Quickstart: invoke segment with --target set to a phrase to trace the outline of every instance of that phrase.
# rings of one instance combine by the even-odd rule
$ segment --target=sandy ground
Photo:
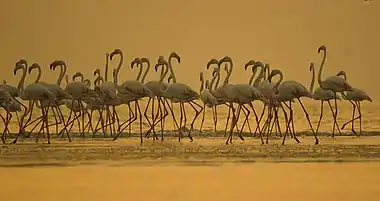
[[[219,166],[178,166],[174,165],[162,166],[139,166],[113,167],[102,165],[67,167],[15,168],[1,168],[0,175],[0,192],[3,200],[12,201],[33,200],[44,201],[81,201],[85,200],[100,201],[126,200],[141,201],[163,200],[167,201],[178,200],[188,201],[201,200],[216,201],[233,200],[281,200],[338,201],[377,200],[380,192],[380,163],[258,163],[256,164],[227,164]]]

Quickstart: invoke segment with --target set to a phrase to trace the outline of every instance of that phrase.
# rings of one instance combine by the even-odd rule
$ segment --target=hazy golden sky
[[[205,64],[212,58],[219,59],[226,55],[231,56],[235,64],[231,82],[247,82],[249,75],[244,70],[243,65],[250,59],[259,60],[270,63],[272,68],[282,69],[285,79],[296,79],[308,87],[310,81],[309,62],[314,61],[319,66],[321,56],[316,53],[321,43],[327,46],[328,56],[323,77],[334,74],[341,70],[346,70],[350,84],[367,91],[372,96],[380,96],[374,83],[378,78],[377,73],[380,42],[379,38],[380,34],[380,1],[373,0],[370,5],[361,0],[236,0],[232,1],[212,0],[163,0],[157,1],[149,0],[110,0],[106,1],[84,0],[13,0],[2,2],[0,9],[0,20],[1,24],[0,39],[1,52],[0,56],[1,74],[0,79],[6,79],[15,85],[20,75],[14,76],[12,70],[16,61],[22,57],[31,63],[37,62],[44,68],[42,80],[51,81],[55,80],[58,73],[49,72],[48,66],[54,59],[62,59],[68,63],[68,71],[70,75],[78,71],[83,72],[86,77],[93,78],[92,69],[104,67],[105,53],[121,47],[125,56],[125,65],[120,75],[120,80],[134,79],[137,72],[129,68],[130,61],[135,57],[146,56],[154,63],[159,55],[168,56],[170,52],[175,51],[181,56],[182,63],[174,66],[178,81],[188,84],[199,89],[199,71],[205,71]],[[152,71],[146,79],[156,79],[158,74]],[[35,79],[35,75],[30,75],[29,82]],[[117,61],[112,61],[111,65],[116,67]],[[243,77],[247,80],[238,79]]]

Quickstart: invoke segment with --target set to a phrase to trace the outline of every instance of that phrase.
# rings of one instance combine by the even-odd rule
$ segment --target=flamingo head
[[[215,67],[212,73],[212,75],[213,77],[217,75],[218,75],[219,72],[217,67]]]
[[[142,64],[142,60],[141,59],[137,57],[138,58],[136,58],[131,62],[131,66],[132,70],[134,66],[136,63],[137,65],[138,66]]]
[[[230,62],[228,63],[232,64],[232,59],[228,56],[223,57],[220,61],[219,59],[218,66],[218,67],[222,66],[220,65],[226,62]],[[226,65],[225,69],[226,71],[226,67],[227,67]]]
[[[179,63],[180,63],[180,59],[181,60],[178,54],[174,52],[172,52],[169,56],[169,60],[172,58],[176,58],[178,62]]]
[[[94,86],[96,86],[100,83],[103,83],[104,81],[103,77],[99,75],[94,81]]]
[[[314,68],[314,64],[315,63],[311,62],[310,63],[309,71],[312,71]]]
[[[109,57],[111,61],[112,60],[115,54],[116,55],[122,55],[122,53],[121,49],[116,49],[112,52],[111,53]]]
[[[159,61],[164,60],[164,57],[163,56],[159,56],[157,62],[161,62]]]
[[[83,77],[83,74],[79,72],[75,73],[72,77],[73,82],[74,81],[76,77]]]
[[[38,63],[34,63],[29,67],[28,72],[30,74],[32,70],[36,68],[40,68],[40,65]]]
[[[96,69],[95,70],[93,74],[94,74],[95,77],[96,75],[100,76],[100,69],[98,68]]]
[[[16,64],[16,66],[20,64],[24,65],[26,68],[27,64],[27,61],[24,59],[20,59]]]
[[[209,69],[209,67],[213,64],[218,65],[218,63],[219,63],[217,59],[211,59],[207,64],[207,69]]]
[[[281,73],[281,71],[277,69],[273,69],[275,70],[272,70],[268,78],[269,82],[271,82],[273,77],[276,75]]]
[[[89,79],[85,79],[83,82],[85,83],[87,87],[91,87],[91,81]]]
[[[245,69],[246,71],[248,67],[256,64],[257,63],[253,60],[248,61],[245,65]]]
[[[163,66],[164,65],[168,66],[168,62],[164,59],[160,59],[162,60],[159,60],[155,66],[155,71],[157,72],[159,66]]]
[[[345,71],[342,71],[338,72],[336,76],[343,76],[344,80],[347,81],[347,76]]]
[[[148,58],[143,57],[142,59],[141,57],[141,62],[150,64],[150,62]]]
[[[318,49],[318,53],[320,53],[322,51],[326,52],[326,46],[325,45],[321,45]]]
[[[50,65],[49,68],[51,70],[55,69],[56,65],[57,67],[58,60],[53,61]]]
[[[25,66],[21,63],[17,62],[13,72],[15,76],[17,72],[17,71],[21,69],[25,69]]]

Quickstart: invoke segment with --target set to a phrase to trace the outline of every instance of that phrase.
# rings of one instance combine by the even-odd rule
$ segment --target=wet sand
[[[103,162],[112,163],[119,165],[134,164],[143,165],[175,163],[186,164],[208,164],[216,165],[228,162],[234,163],[249,162],[345,162],[368,161],[380,161],[380,136],[364,136],[360,137],[344,136],[340,136],[335,138],[327,137],[320,137],[321,145],[314,145],[314,138],[309,136],[300,136],[301,143],[296,144],[294,140],[289,138],[286,145],[280,145],[282,138],[272,138],[269,145],[261,145],[261,140],[254,138],[248,138],[243,142],[236,138],[233,145],[224,145],[225,138],[221,137],[197,138],[192,142],[185,138],[179,143],[177,139],[168,137],[162,143],[161,141],[145,140],[144,144],[139,144],[139,138],[121,138],[115,142],[108,139],[76,138],[70,143],[63,139],[53,139],[52,144],[40,143],[36,144],[32,138],[21,141],[16,145],[2,145],[0,151],[0,167],[14,167],[43,166],[49,165],[54,166],[67,166],[89,164],[98,164]]]
[[[11,201],[33,200],[44,201],[76,201],[89,200],[96,201],[131,200],[135,201],[146,200],[152,201],[157,200],[173,201],[178,200],[188,201],[199,200],[217,201],[232,200],[281,200],[338,201],[377,200],[380,192],[380,163],[257,163],[255,164],[227,164],[219,166],[178,166],[174,165],[164,166],[136,166],[114,167],[102,165],[67,167],[15,168],[1,168],[0,175],[0,192],[4,200]]]
[[[166,200],[237,200],[327,200],[336,201],[377,200],[380,193],[380,136],[368,136],[354,137],[350,136],[328,137],[320,137],[321,145],[314,145],[312,136],[299,136],[302,143],[297,144],[290,138],[285,146],[280,145],[281,139],[273,137],[268,145],[261,145],[259,139],[247,138],[245,142],[235,139],[234,145],[224,145],[225,137],[196,138],[191,144],[186,138],[180,144],[176,138],[167,137],[164,142],[147,140],[141,146],[138,138],[121,138],[113,143],[110,139],[86,139],[77,138],[71,143],[57,137],[50,145],[43,143],[36,144],[33,139],[25,139],[16,145],[4,145],[0,147],[0,194],[8,201],[32,200],[45,201],[60,200],[64,201],[89,200],[95,201],[106,200]]]

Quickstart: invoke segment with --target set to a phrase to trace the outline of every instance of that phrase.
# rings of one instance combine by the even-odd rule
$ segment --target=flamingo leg
[[[149,126],[152,128],[154,140],[158,140],[158,138],[155,131],[155,124],[154,124],[157,119],[158,118],[154,118],[159,116],[155,115],[155,103],[156,102],[154,98],[153,97],[151,110],[152,124]],[[160,104],[158,100],[157,113],[156,111],[157,115],[160,111]]]
[[[235,127],[238,121],[241,109],[241,103],[240,105],[239,103],[238,108],[236,112],[236,116],[235,113],[234,109],[233,111],[233,117],[231,123],[230,132],[228,137],[227,140],[226,144],[231,143],[232,143],[232,138],[234,130]],[[233,103],[230,103],[232,106],[233,109]]]
[[[282,134],[280,125],[278,116],[278,112],[279,108],[277,107],[275,110],[275,114],[277,121],[276,122],[277,126],[277,130],[279,134],[280,137],[282,137]]]
[[[350,100],[349,100],[353,107],[352,117],[351,120],[343,124],[342,129],[344,129],[347,124],[351,123],[351,131],[357,136],[358,136],[355,130],[354,123],[354,122],[357,118],[358,120],[361,115],[357,116],[359,117],[353,118],[355,117],[355,113],[356,107],[357,106],[356,103],[355,103]],[[358,109],[359,111],[359,108]]]
[[[191,137],[191,133],[194,127],[194,124],[200,113],[206,109],[194,101],[191,101],[187,103],[189,103],[189,104],[194,110],[196,114],[193,119],[190,125],[190,127],[189,131],[188,136],[190,140],[191,143],[193,140],[192,135]],[[194,105],[195,105],[201,109],[199,110],[197,110]]]
[[[2,141],[4,145],[6,142],[6,131],[8,130],[8,126],[9,122],[12,117],[12,116],[8,110],[7,111],[8,106],[8,102],[6,100],[5,105],[5,107],[2,107],[5,109],[6,113],[6,117],[5,119],[2,115],[1,117],[4,123],[5,127],[2,134]]]
[[[330,100],[327,101],[330,109],[332,113],[333,116],[334,114],[334,110],[331,104]],[[341,135],[341,132],[339,127],[336,121],[334,121],[334,125],[335,125],[337,129],[339,134]],[[334,128],[333,126],[333,133],[335,129]]]
[[[293,112],[291,106],[291,101],[289,106],[284,102],[282,103],[288,108],[290,113],[289,115],[289,119],[285,118],[286,120],[286,129],[282,144],[283,145],[285,144],[285,140],[287,135],[290,130],[290,124],[292,120]],[[285,117],[286,117],[286,113],[284,110],[284,113]],[[296,136],[295,139],[297,139]]]
[[[170,110],[175,126],[178,128],[179,132],[180,132],[179,137],[182,135],[182,132],[179,125],[178,124],[175,118],[175,117],[173,109],[173,106],[172,101],[170,105],[168,101],[169,100],[164,99],[164,101],[165,101],[167,105]],[[175,128],[174,129],[175,131]]]
[[[302,102],[298,97],[298,102],[299,102],[305,114],[309,124],[311,130],[315,138],[315,143],[316,145],[319,144],[319,140],[315,132],[311,123],[309,115]]]
[[[180,107],[180,122],[179,127],[180,125],[179,130],[180,130],[179,133],[180,133],[179,136],[179,143],[182,137],[183,137],[182,134],[182,128],[183,128],[182,124],[184,116],[183,111],[182,103],[180,102],[179,101]]]
[[[224,131],[224,137],[228,136],[227,135],[227,131],[229,120],[230,120],[231,108],[232,107],[228,106],[229,110],[228,111],[227,120]]]
[[[249,133],[251,133],[252,135],[250,124],[248,120],[250,113],[249,109],[243,104],[242,107],[243,107],[242,110],[245,116],[242,126],[241,130],[240,128],[240,133],[238,128],[237,131],[239,133],[238,135],[240,139],[242,137],[242,133],[246,123],[247,123],[249,131]]]
[[[267,107],[267,104],[264,104],[261,114],[260,113],[259,124],[260,124],[264,115],[266,107]],[[259,126],[258,128],[257,126],[254,132],[253,136],[256,136]]]
[[[201,123],[199,131],[199,136],[202,132],[202,130],[204,122],[205,116],[206,106],[207,105],[203,104],[203,108],[204,108],[202,112],[202,116]],[[214,115],[214,110],[213,113]]]
[[[319,130],[320,125],[323,115],[323,111],[324,107],[323,109],[324,101],[321,101],[320,114],[320,116],[317,124],[316,131],[315,131],[317,135]]]
[[[141,111],[140,106],[137,100],[135,101],[135,105],[137,105],[137,109],[139,113],[139,117],[140,129],[139,128],[140,132],[140,142],[142,145],[143,141],[142,126],[142,115]]]
[[[168,115],[169,114],[165,105],[166,100],[164,100],[160,97],[158,97],[158,99],[159,107],[158,105],[159,113],[157,113],[155,119],[159,118],[158,117],[158,115],[160,115],[160,119],[157,121],[155,120],[153,125],[156,126],[159,122],[161,125],[161,139],[163,142],[164,122],[165,120]],[[151,132],[152,128],[151,128],[146,132],[146,136],[147,135]],[[164,110],[164,114],[163,112]],[[168,104],[169,106],[169,103]]]
[[[217,106],[215,106],[213,107],[214,111],[214,132],[217,132]]]
[[[6,129],[4,129],[2,135],[2,143],[5,144],[6,143],[5,139],[6,139],[5,135]],[[0,117],[3,121],[4,125],[7,123],[6,120],[0,112]],[[6,108],[4,108],[6,111],[8,116],[8,110],[7,112]]]
[[[272,121],[273,117],[273,108],[275,107],[268,107],[268,118],[265,124],[266,139],[265,143],[267,144],[269,143],[270,125]]]
[[[153,101],[151,97],[150,99],[149,97],[148,102],[145,108],[144,112],[144,116],[148,122],[148,124],[149,124],[152,131],[153,131],[153,135],[155,135],[154,122],[155,119],[154,118],[153,112],[154,104],[153,106],[154,98]],[[147,114],[149,106],[150,106],[150,105],[152,101],[152,124],[150,121]],[[146,133],[145,137],[148,138],[149,138],[149,133]]]
[[[120,124],[117,134],[114,136],[113,141],[115,141],[122,132],[131,124],[137,119],[137,107],[135,103],[135,113],[132,112],[132,107],[131,109],[130,103],[128,103],[129,111],[131,111],[131,113],[130,113],[132,117],[131,117],[126,121],[121,124]],[[123,128],[121,127],[124,126]],[[128,125],[125,125],[126,124]]]
[[[250,124],[249,126],[248,118],[250,114],[250,112],[248,108],[243,104],[242,106],[242,110],[245,116],[243,123],[242,128],[241,128],[239,133],[238,136],[243,142],[244,140],[244,139],[242,135],[243,127],[244,129],[245,122],[248,122],[248,125],[250,133],[251,133]]]

